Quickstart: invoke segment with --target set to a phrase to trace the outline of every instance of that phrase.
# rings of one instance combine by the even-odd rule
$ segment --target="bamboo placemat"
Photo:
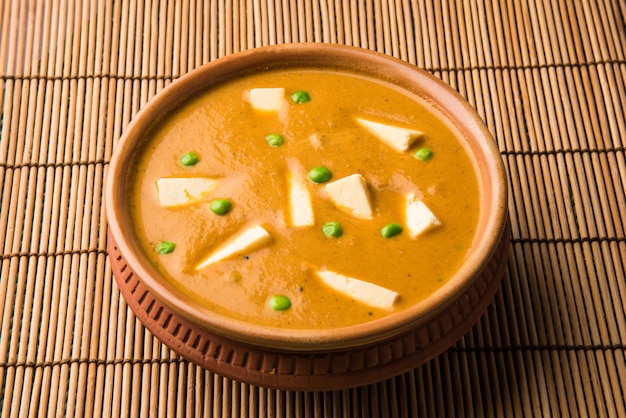
[[[316,1],[311,0],[169,1],[6,1],[0,2],[0,229],[5,237],[0,242],[0,416],[262,416],[291,417],[518,416],[626,416],[626,150],[626,58],[626,3],[620,0],[501,0],[445,1],[440,0]],[[102,189],[110,157],[123,130],[146,101],[174,79],[204,63],[237,51],[267,44],[307,41],[339,43],[377,50],[422,67],[458,90],[477,110],[497,140],[510,177],[511,257],[501,290],[480,322],[450,350],[418,369],[378,384],[343,391],[311,393],[277,391],[245,385],[211,374],[176,356],[142,327],[125,304],[113,280],[107,255]]]

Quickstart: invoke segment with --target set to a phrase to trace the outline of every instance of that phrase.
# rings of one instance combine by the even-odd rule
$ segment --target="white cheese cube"
[[[441,225],[441,223],[438,219],[424,203],[416,198],[415,195],[408,195],[406,199],[405,220],[409,236],[414,239],[415,238],[426,231],[432,229]]]
[[[253,108],[260,111],[279,111],[284,104],[285,100],[284,98],[285,92],[284,88],[252,88],[249,93],[249,100]]]
[[[286,222],[288,226],[296,227],[313,226],[314,224],[314,213],[310,194],[305,180],[298,170],[292,168],[288,173],[289,201],[289,218]]]
[[[355,300],[370,306],[385,309],[391,309],[400,295],[396,292],[372,283],[346,276],[330,271],[320,271],[317,274],[324,283],[338,292]]]
[[[206,258],[197,265],[196,270],[200,269],[233,256],[250,253],[271,244],[273,239],[267,230],[261,226],[259,225],[244,230],[232,237],[221,245]]]
[[[325,185],[325,190],[330,198],[336,206],[345,210],[357,218],[369,220],[373,218],[373,211],[368,190],[367,183],[363,176],[357,173],[340,179]]]
[[[419,131],[392,125],[385,124],[360,118],[356,118],[356,121],[364,128],[384,143],[395,149],[396,151],[403,152],[407,151],[413,144],[416,140],[423,136],[423,133]]]
[[[168,177],[166,178],[161,178],[156,181],[157,192],[161,206],[166,207],[173,207],[186,205],[208,201],[211,193],[216,189],[219,180],[205,177]]]

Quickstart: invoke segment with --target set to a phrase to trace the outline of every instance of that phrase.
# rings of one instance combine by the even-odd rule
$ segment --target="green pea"
[[[289,298],[287,296],[278,294],[279,295],[275,295],[270,298],[268,303],[271,309],[275,310],[276,311],[284,311],[290,308],[291,306],[291,302]]]
[[[419,160],[422,161],[426,161],[432,158],[433,154],[432,150],[428,148],[420,148],[414,153],[414,157]]]
[[[390,223],[381,228],[381,235],[385,238],[390,238],[395,236],[401,233],[403,229],[401,225],[396,223]]]
[[[156,247],[156,252],[160,254],[168,254],[173,252],[176,246],[174,242],[168,241],[161,241]]]
[[[322,230],[325,236],[331,238],[329,237],[337,238],[342,236],[343,232],[341,225],[337,222],[329,222],[325,224],[324,224],[322,228]]]
[[[282,135],[278,134],[270,134],[265,137],[265,139],[271,147],[278,147],[284,144],[284,138]]]
[[[293,93],[291,97],[292,101],[297,104],[301,104],[309,102],[311,99],[309,93],[305,91],[300,90]]]
[[[231,208],[231,202],[229,199],[221,198],[219,199],[215,199],[210,202],[210,210],[214,213],[218,215],[223,215],[227,213],[228,213]]]
[[[321,166],[313,168],[309,171],[308,176],[313,182],[320,183],[324,183],[328,181],[332,178],[332,173],[328,168]]]
[[[181,156],[179,160],[183,166],[192,166],[198,163],[199,161],[199,156],[195,153],[192,151],[189,152]]]

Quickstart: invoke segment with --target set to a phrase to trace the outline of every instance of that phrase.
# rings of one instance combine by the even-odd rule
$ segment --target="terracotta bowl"
[[[142,323],[160,340],[182,356],[213,372],[245,383],[288,390],[332,390],[368,384],[398,375],[419,366],[449,348],[469,330],[491,302],[504,274],[508,254],[509,236],[507,210],[507,183],[502,161],[494,140],[475,111],[454,91],[438,79],[408,63],[371,51],[345,46],[318,44],[289,44],[254,49],[229,56],[207,64],[178,79],[155,96],[131,122],[117,146],[109,168],[106,189],[106,207],[109,225],[108,248],[115,278],[127,303]],[[147,138],[144,134],[185,101],[236,75],[267,69],[300,66],[335,67],[349,71],[356,70],[391,82],[426,99],[441,117],[459,132],[472,159],[480,182],[481,211],[473,247],[462,268],[432,296],[410,308],[369,323],[325,331],[275,329],[244,323],[217,314],[187,298],[170,285],[142,255],[142,249],[128,214],[125,181],[130,164],[142,151]]]

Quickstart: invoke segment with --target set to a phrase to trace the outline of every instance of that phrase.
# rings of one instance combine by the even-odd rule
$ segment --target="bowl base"
[[[248,384],[284,390],[318,391],[337,390],[374,383],[396,376],[422,365],[447,349],[460,339],[476,322],[491,302],[505,273],[509,252],[510,228],[508,220],[496,250],[478,278],[474,281],[469,289],[426,324],[403,334],[375,344],[342,350],[317,352],[283,351],[259,347],[229,339],[191,323],[156,299],[144,285],[139,277],[129,267],[109,231],[108,238],[108,249],[114,275],[119,288],[128,305],[143,325],[168,347],[183,357],[208,370],[225,377]]]

